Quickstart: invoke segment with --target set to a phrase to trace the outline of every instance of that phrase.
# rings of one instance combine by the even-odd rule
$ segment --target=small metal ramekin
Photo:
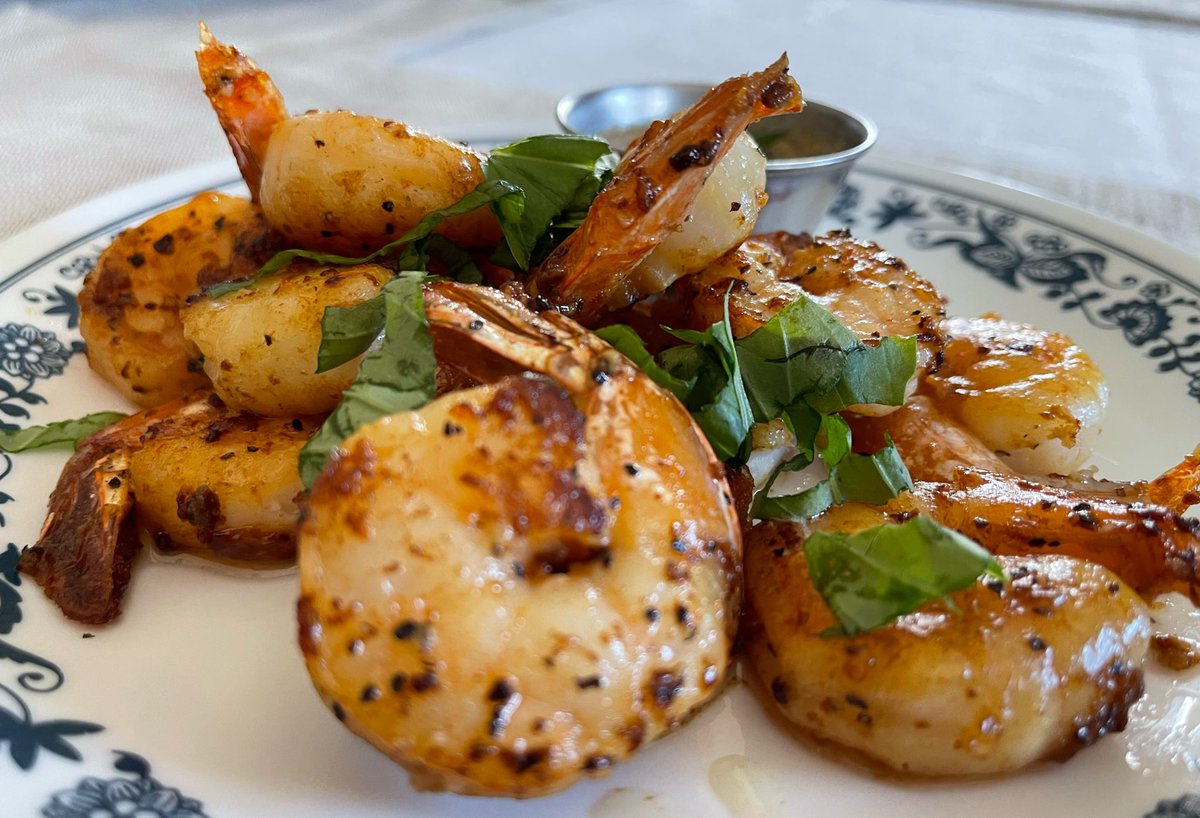
[[[755,230],[760,233],[783,230],[795,233],[815,229],[853,165],[876,141],[877,129],[873,122],[860,114],[809,99],[803,112],[766,118],[749,129],[767,156],[767,190],[770,200],[760,215]],[[567,132],[607,137],[618,149],[623,148],[652,121],[667,118],[696,101],[709,86],[686,83],[649,83],[613,86],[561,98],[556,108],[558,123]]]

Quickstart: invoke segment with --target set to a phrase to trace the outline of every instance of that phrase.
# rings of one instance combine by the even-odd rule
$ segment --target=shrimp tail
[[[134,502],[129,476],[129,454],[121,448],[111,452],[107,440],[90,440],[82,445],[66,466],[51,497],[49,512],[38,541],[23,551],[19,565],[21,571],[34,579],[69,618],[87,624],[105,624],[120,614],[120,603],[131,576],[131,563],[140,546],[136,533],[126,522],[130,520]]]
[[[1145,488],[1145,495],[1149,502],[1166,507],[1176,513],[1183,513],[1190,507],[1200,502],[1200,444],[1179,463],[1148,483]]]
[[[636,297],[629,291],[629,276],[638,263],[685,221],[710,173],[749,124],[767,115],[801,110],[804,105],[799,87],[789,73],[786,53],[764,71],[728,79],[670,121],[655,123],[624,156],[611,181],[595,200],[585,221],[535,270],[530,282],[531,291],[552,300],[560,309],[586,324],[607,309],[625,306]]]
[[[276,125],[288,116],[282,96],[267,73],[235,48],[216,39],[204,23],[199,22],[201,48],[196,53],[199,72],[208,98],[226,135],[240,170],[254,201],[258,201],[264,159],[269,138]]]
[[[913,492],[919,505],[936,520],[972,538],[995,554],[1016,556],[1055,553],[1099,563],[1121,577],[1133,589],[1147,598],[1166,592],[1181,592],[1200,605],[1200,520],[1185,517],[1167,506],[1057,488],[1018,477],[973,469],[960,469],[950,482],[917,482]]]

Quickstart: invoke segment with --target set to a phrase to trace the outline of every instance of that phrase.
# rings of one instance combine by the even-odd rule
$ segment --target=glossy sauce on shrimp
[[[878,629],[854,636],[830,639],[822,633],[837,623],[810,581],[802,542],[813,529],[854,531],[888,522],[878,507],[840,506],[808,524],[769,522],[752,527],[746,534],[747,630],[742,639],[752,666],[778,709],[796,725],[820,739],[834,742],[898,772],[934,775],[992,774],[1014,770],[1044,759],[1061,759],[1125,726],[1128,710],[1143,692],[1141,667],[1148,647],[1150,619],[1146,604],[1114,575],[1100,566],[1058,555],[1000,559],[1009,582],[985,581],[950,595],[948,604],[930,603]]]
[[[421,410],[380,419],[351,437],[315,485],[300,536],[300,640],[313,680],[328,705],[352,729],[409,770],[416,788],[523,797],[553,792],[586,776],[603,774],[648,742],[677,726],[719,690],[729,669],[739,595],[740,537],[721,467],[683,406],[616,352],[563,316],[535,315],[495,291],[441,283],[426,287],[427,312],[436,335],[458,337],[465,367],[483,377],[488,358],[507,361],[498,371],[533,370],[437,399]]]

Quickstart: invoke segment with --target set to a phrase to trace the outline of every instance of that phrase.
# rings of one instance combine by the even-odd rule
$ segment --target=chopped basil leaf
[[[825,480],[804,491],[789,495],[769,496],[773,484],[781,472],[797,470],[800,457],[779,466],[755,497],[750,514],[753,519],[805,520],[838,504],[849,502],[884,504],[902,492],[912,488],[912,479],[890,439],[885,447],[870,455],[854,453],[848,450],[849,430],[846,426],[846,440],[836,440],[836,449],[818,447],[824,457],[828,452],[837,459],[825,461],[830,473]]]
[[[498,202],[495,209],[506,239],[508,255],[519,269],[529,270],[537,256],[548,252],[550,248],[538,245],[552,226],[576,227],[615,166],[615,158],[606,142],[591,137],[559,135],[545,135],[528,138],[491,150],[485,168],[486,179],[510,183],[520,190],[521,195]]]
[[[705,434],[716,455],[725,461],[740,459],[754,418],[746,392],[730,324],[727,297],[724,307],[724,320],[712,325],[703,333],[686,330],[671,330],[676,336],[694,343],[692,355],[682,352],[663,358],[663,362],[675,377],[690,380],[692,372],[696,373],[692,388],[683,401]]]
[[[900,494],[913,488],[912,479],[890,438],[886,445],[875,453],[869,455],[854,453],[847,454],[831,471],[831,480],[835,485],[835,492],[841,498],[838,502],[858,502],[881,505],[886,503]]]
[[[381,294],[351,307],[325,307],[322,319],[322,339],[318,352],[317,373],[323,373],[353,359],[367,350],[384,329],[386,314],[385,297]]]
[[[835,434],[835,439],[824,444],[827,463],[834,465],[850,451],[848,427],[839,419],[830,419],[833,413],[856,403],[902,404],[917,361],[914,338],[883,338],[877,346],[866,345],[831,313],[803,295],[754,332],[738,341],[731,336],[727,298],[724,319],[705,331],[663,328],[685,344],[665,349],[655,360],[629,327],[614,331],[607,339],[634,360],[654,380],[680,397],[704,430],[716,453],[726,461],[741,456],[751,424],[782,417],[796,437],[796,447],[812,456],[818,433]]]
[[[646,348],[642,340],[632,328],[624,325],[611,325],[595,330],[594,334],[621,352],[648,375],[658,385],[670,391],[682,401],[686,399],[693,383],[677,377],[658,363]]]
[[[344,394],[338,406],[300,453],[300,475],[305,486],[310,488],[334,449],[361,426],[387,414],[420,408],[435,395],[435,362],[432,340],[424,310],[422,287],[423,274],[410,272],[401,274],[384,286],[382,294],[385,312],[383,340],[379,348],[368,352],[360,365],[358,378]]]
[[[423,250],[444,267],[446,276],[456,281],[471,284],[482,284],[483,276],[469,252],[444,236],[435,233],[427,237],[423,243]],[[427,269],[428,265],[426,262],[419,267],[398,265],[396,269],[405,270]]]
[[[445,208],[427,214],[411,229],[394,241],[365,256],[357,258],[297,249],[287,250],[276,254],[250,279],[218,283],[207,289],[205,293],[214,299],[245,288],[281,270],[297,259],[305,259],[325,264],[348,265],[362,264],[387,256],[403,247],[426,239],[447,219],[467,213],[484,206],[497,204],[524,194],[510,183],[500,180],[489,180],[483,182],[457,202]],[[405,255],[398,264],[398,269],[407,269],[414,266],[412,257]],[[424,248],[419,248],[413,252],[422,253]]]
[[[858,403],[902,405],[907,384],[915,370],[916,347],[914,338],[885,338],[874,348],[863,343],[831,313],[805,297],[800,297],[756,331],[737,342],[737,352],[746,381],[746,389],[760,423],[775,417],[803,397],[824,415]]]
[[[926,602],[944,598],[950,593],[972,586],[982,574],[1004,581],[1005,576],[997,560],[983,548],[963,535],[939,525],[927,517],[920,516],[899,525],[885,524],[859,533],[815,532],[803,544],[812,581],[841,625],[822,635],[853,635],[878,627],[915,610]]]
[[[802,296],[754,332],[737,342],[737,352],[746,381],[746,387],[757,420],[764,422],[778,416],[801,396],[827,392],[836,386],[845,366],[848,352],[862,345],[858,338],[830,313]]]
[[[835,412],[856,404],[876,404],[898,406],[905,401],[907,384],[916,367],[916,338],[884,337],[876,347],[862,345],[847,353],[845,365],[839,380],[829,393],[809,397],[808,402],[823,413]]]
[[[75,444],[94,433],[128,416],[126,414],[115,412],[98,412],[80,418],[54,422],[46,425],[29,427],[22,429],[0,430],[0,452],[15,453],[62,444]]]
[[[821,416],[820,425],[815,441],[816,447],[826,465],[831,468],[836,467],[851,451],[852,436],[850,428],[846,421],[839,415],[834,414]]]

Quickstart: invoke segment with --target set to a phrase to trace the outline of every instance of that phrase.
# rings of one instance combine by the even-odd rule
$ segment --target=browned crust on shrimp
[[[134,531],[126,524],[133,502],[129,478],[129,457],[124,451],[107,451],[107,441],[100,441],[82,446],[67,464],[52,495],[50,511],[37,544],[23,550],[19,565],[21,571],[34,579],[70,619],[87,624],[104,624],[120,613],[120,603],[130,578],[132,561],[140,546]]]
[[[1137,592],[1147,597],[1170,591],[1181,592],[1200,604],[1200,520],[1183,516],[1166,507],[1056,488],[1022,478],[975,469],[960,469],[952,480],[944,482],[917,482],[914,491],[918,504],[939,522],[975,539],[994,553],[1013,555],[1061,554],[1097,563],[1116,573]]]
[[[79,294],[80,330],[87,345],[88,362],[94,371],[140,407],[154,406],[207,386],[209,381],[184,338],[179,312],[189,298],[213,283],[250,276],[278,249],[278,239],[267,227],[259,209],[246,200],[205,191],[183,205],[167,211],[119,234],[99,258]]]
[[[727,80],[668,122],[656,122],[625,155],[611,181],[595,199],[584,222],[536,270],[531,280],[531,289],[586,325],[605,311],[631,303],[638,295],[627,291],[629,272],[686,219],[704,182],[747,125],[763,116],[799,110],[804,106],[799,87],[789,75],[786,53],[764,71]]]

